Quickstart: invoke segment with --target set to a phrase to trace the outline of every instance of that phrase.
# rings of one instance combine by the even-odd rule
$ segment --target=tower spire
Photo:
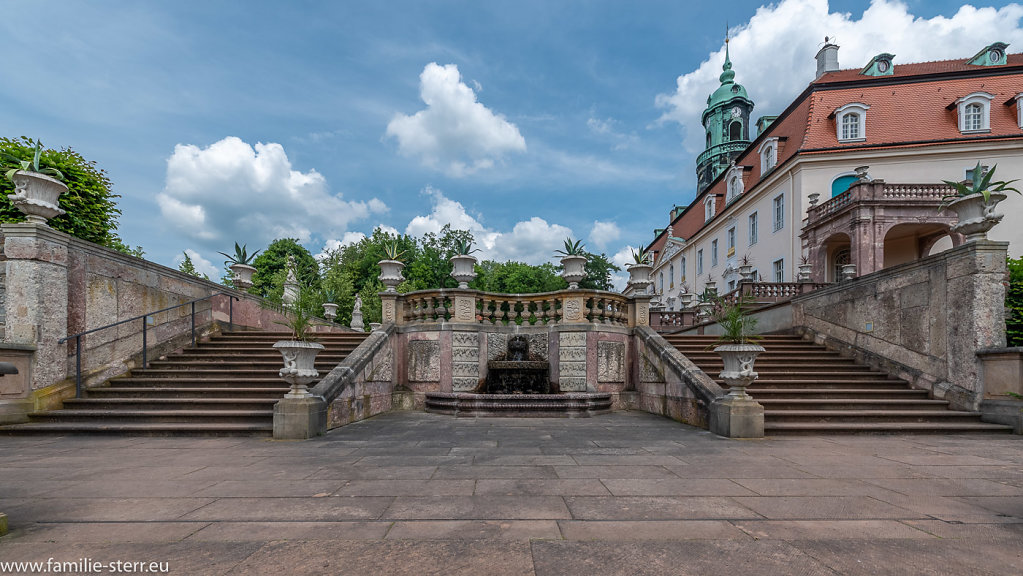
[[[720,82],[723,84],[728,84],[733,82],[735,74],[732,70],[732,64],[730,60],[729,45],[730,39],[728,35],[727,24],[726,26],[726,34],[725,38],[726,56],[725,61],[722,67],[723,71],[719,78]]]

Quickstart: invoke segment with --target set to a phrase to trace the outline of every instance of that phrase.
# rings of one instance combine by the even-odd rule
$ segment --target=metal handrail
[[[62,344],[75,338],[76,358],[76,398],[80,398],[82,390],[81,373],[81,338],[86,335],[142,319],[142,333],[143,337],[142,348],[143,369],[148,368],[147,349],[147,318],[165,312],[189,305],[191,306],[191,334],[192,346],[196,346],[195,319],[195,307],[196,303],[208,300],[215,296],[224,295],[229,296],[229,330],[233,330],[233,302],[240,300],[237,296],[224,292],[218,291],[203,297],[148,313],[68,336],[58,340],[57,344]]]

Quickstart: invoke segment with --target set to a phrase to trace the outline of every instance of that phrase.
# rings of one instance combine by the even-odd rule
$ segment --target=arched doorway
[[[888,229],[884,236],[883,261],[883,268],[895,266],[920,259],[930,254],[933,248],[943,238],[949,238],[949,228],[947,224],[931,223],[907,223],[905,224],[897,224]],[[949,246],[952,240],[948,240]]]
[[[841,266],[852,263],[851,240],[847,234],[837,233],[829,237],[821,246],[817,261],[813,263],[814,267],[813,278],[819,282],[840,282],[842,277]]]

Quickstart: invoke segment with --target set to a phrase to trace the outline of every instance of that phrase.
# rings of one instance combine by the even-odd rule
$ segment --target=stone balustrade
[[[551,325],[578,323],[624,326],[647,323],[646,304],[645,298],[637,305],[634,300],[617,293],[589,290],[571,290],[533,294],[501,294],[459,289],[417,291],[404,294],[383,295],[385,321],[394,321],[398,324],[424,324],[442,322],[474,323],[488,325]],[[393,320],[387,318],[388,313],[393,313]]]
[[[846,191],[823,203],[807,208],[808,223],[814,223],[843,211],[848,206],[865,202],[890,203],[917,203],[932,204],[936,207],[944,197],[953,194],[954,190],[951,186],[942,184],[888,184],[881,180],[876,180],[865,182],[858,182],[854,184]]]

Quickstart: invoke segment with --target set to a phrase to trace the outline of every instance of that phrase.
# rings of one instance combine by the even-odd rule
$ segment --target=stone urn
[[[232,280],[236,288],[240,290],[246,290],[253,285],[252,279],[253,275],[256,271],[256,268],[245,264],[236,263],[229,266],[229,268],[233,274]]]
[[[386,291],[391,293],[396,292],[396,287],[404,281],[404,277],[402,275],[402,271],[405,266],[403,262],[396,260],[381,260],[378,264],[381,269],[380,280],[386,287]]]
[[[740,282],[754,282],[753,266],[748,264],[744,265],[741,265],[737,268],[740,275]]]
[[[312,342],[306,342],[295,340],[283,340],[272,345],[284,358],[284,367],[279,369],[280,380],[292,385],[292,389],[285,394],[283,398],[306,398],[310,397],[308,385],[319,378],[319,373],[316,369],[316,357],[323,349],[323,345]]]
[[[651,278],[652,266],[648,264],[632,264],[628,269],[630,277],[628,283],[637,292],[641,292],[652,284]]]
[[[951,227],[951,231],[965,235],[965,242],[973,242],[979,240],[986,240],[988,231],[1001,221],[1004,215],[995,213],[995,208],[998,203],[1006,199],[1006,194],[999,192],[990,192],[988,201],[984,200],[983,194],[978,193],[958,198],[947,203],[947,207],[956,212],[959,217],[959,222]]]
[[[723,369],[718,376],[730,387],[729,396],[743,398],[747,398],[746,389],[758,376],[753,368],[756,357],[765,350],[761,345],[749,343],[731,343],[719,345],[714,349],[722,358],[724,365]]]
[[[291,389],[284,398],[307,398],[311,396],[306,386],[319,378],[319,374],[315,366],[315,358],[320,351],[324,350],[324,346],[318,343],[305,341],[278,341],[272,346],[282,354],[284,362],[284,366],[279,373],[280,378],[291,385]]]
[[[816,192],[811,192],[808,196],[809,207],[815,207],[819,201],[820,193]]]
[[[324,318],[332,322],[333,322],[337,315],[338,304],[330,302],[326,302],[322,304],[324,312]]]
[[[846,281],[854,279],[856,276],[856,264],[847,264],[842,266],[842,280]]]
[[[708,319],[711,317],[715,304],[711,301],[701,301],[697,303],[697,318],[700,322]]]
[[[58,202],[59,196],[68,190],[67,186],[56,179],[36,172],[24,171],[17,171],[12,178],[15,188],[15,192],[8,196],[12,204],[25,214],[27,222],[46,225],[49,219],[65,214],[64,210],[59,207]]]
[[[695,294],[686,292],[679,294],[680,305],[684,309],[691,307],[696,296]]]
[[[370,329],[371,331],[375,331],[379,330],[382,326],[382,323],[372,322],[370,324],[369,322]]]
[[[811,282],[812,265],[808,263],[803,263],[798,266],[797,282]]]
[[[464,289],[468,289],[468,283],[475,279],[476,275],[474,268],[478,261],[474,256],[468,255],[458,255],[451,258],[450,261],[453,265],[453,269],[450,275],[459,283],[457,288]]]
[[[705,291],[713,295],[717,296],[716,281],[707,281],[705,285]]]
[[[570,255],[562,258],[561,263],[564,268],[560,276],[570,284],[568,288],[573,290],[579,288],[578,283],[586,277],[585,269],[586,257],[577,255]]]

